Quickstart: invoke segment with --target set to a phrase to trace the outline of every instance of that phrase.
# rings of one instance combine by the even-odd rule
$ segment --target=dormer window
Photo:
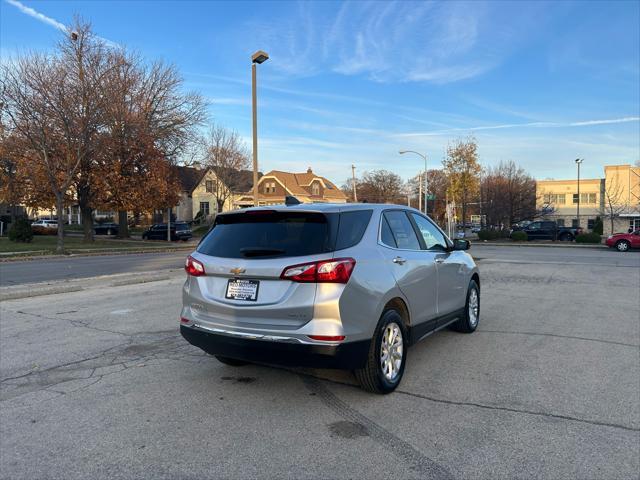
[[[266,182],[264,185],[264,192],[265,194],[274,193],[276,192],[276,183],[274,182]]]
[[[312,194],[316,196],[319,196],[320,194],[320,187],[319,183],[315,182],[312,185]]]

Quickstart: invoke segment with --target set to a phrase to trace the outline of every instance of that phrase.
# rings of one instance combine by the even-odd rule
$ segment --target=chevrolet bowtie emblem
[[[243,268],[234,268],[230,270],[230,273],[235,274],[240,274],[245,273],[246,270]]]

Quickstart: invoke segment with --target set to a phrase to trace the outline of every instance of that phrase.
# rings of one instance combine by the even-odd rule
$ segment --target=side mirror
[[[470,247],[470,243],[468,240],[458,239],[454,239],[453,242],[453,250],[468,250]]]

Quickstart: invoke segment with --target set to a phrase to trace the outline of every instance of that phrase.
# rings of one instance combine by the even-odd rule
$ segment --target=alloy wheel
[[[469,295],[468,308],[468,314],[469,322],[472,327],[476,326],[478,322],[479,312],[479,299],[478,292],[476,288],[472,288]]]
[[[384,377],[390,382],[394,382],[397,378],[401,370],[403,359],[403,340],[402,331],[397,323],[391,322],[385,326],[381,341],[380,358],[380,363]]]

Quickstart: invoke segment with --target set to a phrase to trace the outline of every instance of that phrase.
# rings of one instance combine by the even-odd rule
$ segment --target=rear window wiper
[[[265,256],[276,255],[285,253],[284,249],[273,248],[257,247],[246,247],[239,250],[241,254],[245,257],[250,257]]]

